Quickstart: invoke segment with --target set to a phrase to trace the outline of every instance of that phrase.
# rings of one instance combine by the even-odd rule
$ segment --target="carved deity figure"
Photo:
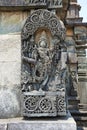
[[[37,88],[35,87],[36,90],[46,89],[47,86],[46,85],[49,79],[49,77],[51,73],[52,69],[51,71],[52,67],[51,69],[52,65],[52,59],[54,55],[53,50],[53,48],[49,48],[48,45],[46,34],[46,33],[44,30],[41,34],[40,38],[37,44],[35,44],[35,45],[32,49],[32,46],[29,47],[29,50],[28,57],[23,57],[23,61],[24,60],[30,65],[28,65],[30,69],[31,67],[31,74],[28,79],[29,87],[31,83],[32,80],[32,85],[30,86],[35,86],[35,82],[37,85],[36,84]]]
[[[28,57],[23,56],[23,59],[27,64],[29,72],[27,76],[27,81],[25,77],[26,82],[25,83],[24,85],[25,87],[27,83],[27,87],[26,90],[31,91],[36,90],[38,91],[40,90],[49,91],[47,90],[52,91],[63,90],[64,88],[65,83],[65,79],[66,73],[65,75],[66,69],[66,68],[61,69],[61,59],[59,57],[60,54],[59,49],[60,40],[56,39],[54,41],[54,46],[50,45],[48,42],[47,35],[45,31],[44,30],[41,34],[39,39],[37,43],[35,43],[34,39],[32,36],[29,44],[28,55],[27,53]],[[27,70],[25,68],[25,75],[27,74]],[[61,83],[62,85],[63,88],[61,88]],[[22,88],[25,89],[25,88],[26,87]]]
[[[39,81],[37,82],[41,81],[39,82],[42,82],[40,86],[41,86],[40,89],[45,87],[49,79],[49,76],[51,72],[51,68],[53,55],[52,52],[52,47],[51,50],[48,46],[47,38],[46,35],[45,31],[43,31],[40,38],[38,42],[38,46],[37,50],[38,54],[38,59],[36,67],[36,73],[38,70],[39,74],[39,78],[38,76]]]

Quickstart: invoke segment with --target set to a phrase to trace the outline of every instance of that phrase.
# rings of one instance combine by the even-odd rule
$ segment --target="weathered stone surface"
[[[8,130],[40,130],[38,129],[42,130],[46,129],[44,130],[66,130],[64,129],[71,130],[76,130],[76,124],[74,120],[69,113],[68,113],[66,118],[62,117],[61,119],[60,117],[54,118],[46,118],[48,119],[44,118],[46,119],[41,118],[40,120],[40,118],[36,119],[38,118],[34,119],[34,118],[29,120],[28,122],[28,120],[24,120],[21,118],[4,119],[0,119],[0,128],[1,128],[0,130],[7,130],[8,127]]]
[[[79,85],[78,89],[80,90],[78,92],[80,96],[80,102],[84,104],[87,104],[87,78],[85,82],[84,80],[84,78],[83,76],[83,81],[82,82],[80,81],[78,85]],[[80,79],[80,76],[79,77]]]
[[[22,12],[15,11],[15,13],[11,11],[12,12],[4,12],[6,11],[2,12],[1,10],[0,15],[0,34],[6,34],[10,33],[21,32],[22,27],[26,19],[26,18],[29,14],[30,13],[26,11],[24,12],[20,11]]]
[[[3,86],[0,90],[0,118],[7,118],[20,116],[21,111],[20,108],[20,94],[21,94],[19,89],[15,87],[13,88],[9,87],[11,88],[7,88],[7,86]]]
[[[0,130],[7,130],[7,124],[0,124]]]
[[[86,73],[87,69],[87,63],[82,63],[84,64],[78,64],[78,72],[82,72],[80,71],[84,72],[85,71]]]
[[[73,38],[71,37],[66,37],[65,42],[67,46],[68,57],[69,63],[77,63],[77,56],[75,46],[75,42]]]
[[[66,68],[67,58],[67,53],[66,52],[62,52],[61,57],[61,67],[62,69]]]
[[[72,63],[77,63],[78,59],[77,58],[77,54],[75,53],[69,52],[68,54],[69,58],[69,62]]]
[[[78,92],[80,96],[80,102],[84,104],[87,104],[87,58],[85,57],[78,57],[78,67],[79,79],[78,77],[79,82],[78,87],[79,85],[78,89]]]
[[[28,121],[21,120],[17,121],[14,121],[10,123],[8,123],[8,130],[66,130],[64,129],[71,130],[76,130],[76,124],[72,117],[68,115],[66,118],[54,118],[56,119],[52,118],[53,119],[49,118],[51,119],[46,118],[48,119],[43,119],[39,120],[41,119],[35,119],[37,120],[33,119]]]
[[[7,130],[7,124],[3,124],[5,123],[1,124],[0,125],[0,130]]]
[[[12,5],[16,5],[14,6],[18,5],[22,5],[21,4],[23,5],[23,1],[25,0],[0,0],[0,5],[3,6],[4,5],[5,6],[9,6],[9,4]]]
[[[21,39],[20,35],[0,35],[0,62],[4,61],[7,62],[16,62],[14,61],[18,62],[21,62],[21,58],[20,60],[21,56]]]
[[[19,62],[0,62],[0,85],[14,84],[20,84],[20,73],[21,63]]]
[[[4,35],[0,36],[0,42],[1,40],[0,45],[0,85],[15,84],[20,84],[20,79],[21,63],[21,48],[20,35]]]
[[[0,118],[6,118],[19,116],[21,111],[20,110],[20,93],[19,89],[20,85],[21,65],[21,48],[20,35],[0,35]]]
[[[80,23],[82,23],[83,18],[81,17],[79,18],[67,18],[66,21],[67,24]]]
[[[86,57],[78,57],[78,71],[80,73],[80,76],[83,76],[83,78],[86,78],[86,75],[87,75],[87,58]],[[83,74],[83,73],[85,73]],[[82,74],[81,74],[82,73]],[[85,74],[85,75],[84,75]]]
[[[87,58],[85,57],[78,57],[78,63],[80,64],[87,63]]]
[[[80,35],[81,36],[82,35],[83,36],[87,35],[87,28],[84,26],[76,26],[74,29],[74,33]],[[84,38],[86,37],[82,37]],[[86,35],[84,35],[84,34],[85,34]],[[79,38],[79,37],[78,36],[78,38]]]

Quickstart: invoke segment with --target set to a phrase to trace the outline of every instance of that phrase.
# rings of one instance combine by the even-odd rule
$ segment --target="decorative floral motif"
[[[22,40],[25,39],[29,38],[25,35],[28,34],[29,37],[30,35],[35,33],[38,28],[42,28],[44,27],[48,28],[51,32],[53,36],[57,36],[56,35],[61,39],[59,40],[64,40],[65,36],[65,30],[64,26],[62,26],[61,22],[58,18],[58,17],[53,14],[54,13],[47,11],[49,10],[38,10],[34,12],[33,12],[29,18],[27,20],[22,30],[22,36]],[[23,30],[26,30],[25,33]]]
[[[25,100],[24,105],[26,110],[31,112],[32,110],[32,112],[36,110],[37,108],[37,101],[35,97],[29,97]]]
[[[52,104],[50,99],[48,98],[42,98],[39,103],[39,108],[42,112],[46,113],[44,112],[50,112],[51,108],[52,108]]]

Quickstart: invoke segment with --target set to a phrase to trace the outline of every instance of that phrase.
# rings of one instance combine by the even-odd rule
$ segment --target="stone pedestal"
[[[7,130],[8,127],[8,130],[76,130],[77,128],[76,129],[76,124],[74,120],[68,112],[66,117],[60,117],[52,118],[54,117],[50,118],[31,118],[28,120],[22,120],[22,118],[8,119],[0,120],[0,130]]]

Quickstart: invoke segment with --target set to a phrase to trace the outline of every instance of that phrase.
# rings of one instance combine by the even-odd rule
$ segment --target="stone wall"
[[[16,12],[18,11],[14,12],[0,12],[0,118],[4,118],[20,116],[21,114],[20,105],[21,105],[20,100],[21,96],[20,98],[21,93],[20,90],[21,84],[20,86],[21,64],[21,35],[20,33],[22,28],[25,21],[28,16],[29,13],[27,12],[21,12],[21,11]]]
[[[20,35],[0,35],[0,115],[1,119],[3,116],[3,118],[8,117],[13,117],[19,115],[20,111],[20,101],[18,99],[21,97],[19,96],[20,90],[20,76],[21,72],[20,74],[21,66],[21,46]]]

